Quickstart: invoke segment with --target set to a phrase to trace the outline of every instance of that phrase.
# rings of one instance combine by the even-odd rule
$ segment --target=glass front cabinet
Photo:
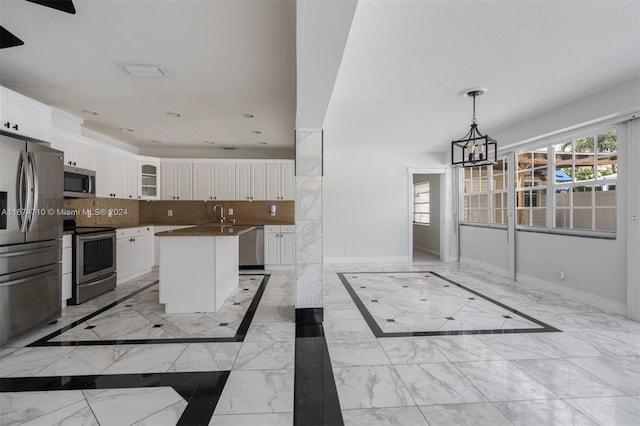
[[[140,190],[139,194],[141,199],[160,199],[160,163],[153,161],[139,161]]]

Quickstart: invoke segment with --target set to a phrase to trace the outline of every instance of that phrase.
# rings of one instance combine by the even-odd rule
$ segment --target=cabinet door
[[[0,112],[2,120],[2,130],[46,141],[51,141],[51,107],[34,100],[11,90],[2,87],[0,93],[2,108]]]
[[[251,163],[236,163],[236,200],[250,200],[251,192]]]
[[[234,163],[216,163],[215,166],[214,189],[214,199],[221,200],[235,200],[236,172],[236,168]]]
[[[269,264],[271,265],[280,264],[280,240],[279,233],[265,233],[264,236],[265,247],[264,254],[264,259],[265,265]]]
[[[159,199],[160,195],[159,190],[159,185],[160,181],[159,172],[160,168],[159,164],[151,164],[148,162],[144,161],[139,163],[139,197],[145,199]]]
[[[251,200],[266,200],[266,163],[251,163]]]
[[[281,264],[285,264],[290,265],[295,263],[295,252],[296,242],[295,233],[282,233],[280,238],[281,250]]]
[[[176,173],[176,163],[164,163],[164,161],[161,165],[161,184],[162,200],[170,200],[175,199],[176,195],[175,187]]]
[[[109,155],[109,168],[108,172],[111,184],[111,188],[110,192],[112,198],[128,198],[127,173],[127,157],[120,154],[111,152]]]
[[[281,196],[280,163],[266,163],[266,200],[279,200]]]
[[[213,199],[214,167],[213,163],[193,163],[193,200],[209,200]]]
[[[132,274],[132,242],[129,240],[132,238],[121,238],[116,240],[116,256],[117,280],[118,284],[126,281],[128,276]]]
[[[281,199],[286,200],[294,200],[296,190],[295,185],[294,164],[290,163],[284,163],[280,165],[280,178],[281,182],[280,186],[281,190]]]
[[[192,200],[192,163],[177,163],[176,172],[176,193],[177,199],[182,200]]]
[[[138,163],[136,159],[129,157],[127,160],[127,172],[126,176],[127,194],[127,198],[132,199],[136,199],[140,198],[139,194],[138,171]]]
[[[107,159],[110,154],[108,151],[103,150],[99,148],[95,148],[95,155],[102,160],[98,161],[95,168],[96,176],[96,196],[105,198],[110,196],[111,190],[110,173],[109,169],[110,163]]]

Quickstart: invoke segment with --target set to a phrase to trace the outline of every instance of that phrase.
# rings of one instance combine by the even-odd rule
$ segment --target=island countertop
[[[245,233],[255,228],[254,226],[242,225],[215,225],[201,225],[174,230],[155,233],[155,236],[162,237],[174,237],[195,236],[206,237],[229,236],[237,236]]]

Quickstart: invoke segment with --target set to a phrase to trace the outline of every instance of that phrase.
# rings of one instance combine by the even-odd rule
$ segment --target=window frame
[[[417,182],[413,184],[413,191],[412,214],[412,221],[413,225],[425,226],[427,227],[431,226],[431,195],[430,186],[431,182],[427,180],[428,181]],[[416,222],[416,214],[428,214],[428,222]],[[428,205],[428,212],[416,212],[416,204],[421,205]],[[419,194],[428,194],[428,200],[421,202],[416,202],[416,196]],[[425,191],[417,192],[417,189],[422,186],[426,186],[427,190]]]
[[[502,229],[506,229],[508,225],[508,205],[509,181],[508,164],[507,155],[498,157],[498,163],[503,165],[501,175],[504,183],[503,188],[498,189],[494,188],[494,165],[477,166],[462,168],[460,175],[461,179],[460,204],[460,224],[467,226],[486,227]],[[486,207],[477,207],[477,211],[486,210],[486,221],[474,221],[466,219],[465,212],[473,208],[467,208],[465,202],[465,197],[481,197],[486,196]],[[494,202],[494,197],[499,194],[503,201],[503,204],[501,208],[504,221],[503,223],[494,222],[493,214],[495,209]],[[478,191],[469,192],[465,192],[465,184],[469,179],[466,178],[464,170],[468,170],[471,169],[472,173],[470,180],[479,179]],[[485,175],[480,174],[478,179],[473,174],[473,170],[485,169]]]

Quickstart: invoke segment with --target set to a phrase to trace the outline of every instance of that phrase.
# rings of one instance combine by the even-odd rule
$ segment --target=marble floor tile
[[[271,370],[294,369],[294,360],[295,340],[279,340],[281,341],[251,342],[247,342],[243,343],[233,366],[233,370]]]
[[[601,425],[632,426],[636,426],[640,424],[640,400],[630,397],[606,397],[602,398],[590,398],[566,399],[565,401],[583,413],[597,423]]]
[[[395,367],[417,405],[446,404],[482,402],[487,400],[480,391],[459,371],[451,364],[437,363],[439,364],[426,364],[396,365]]]
[[[344,426],[376,426],[399,425],[424,426],[429,426],[429,425],[417,407],[391,407],[389,408],[381,408],[359,409],[342,410]]]
[[[455,335],[451,336],[434,336],[429,339],[449,361],[454,362],[477,361],[494,360],[504,360],[503,356],[489,347],[475,336],[471,335]]]
[[[323,322],[324,333],[327,339],[339,340],[362,339],[374,339],[375,337],[365,320],[360,319],[360,320],[327,321]]]
[[[183,400],[179,394],[169,387],[156,387],[158,388],[120,389],[112,389],[86,390],[82,391],[93,413],[100,424],[110,425],[129,425],[144,419]],[[126,406],[127,410],[121,409]]]
[[[352,303],[344,303],[342,304],[337,304],[329,305],[324,307],[324,320],[329,321],[358,319],[362,319],[362,315],[356,306]]]
[[[376,408],[400,406],[413,406],[415,403],[400,377],[392,366],[357,366],[353,367],[339,367],[333,369],[340,405],[343,410],[366,408]]]
[[[172,426],[177,424],[184,411],[187,406],[187,401],[181,400],[176,403],[158,411],[143,419],[132,424],[132,426]]]
[[[640,333],[636,333],[618,330],[614,331],[601,331],[587,330],[574,333],[576,336],[594,345],[601,355],[606,356],[640,356]]]
[[[9,353],[0,360],[0,377],[26,377],[35,375],[73,350],[73,347],[30,347],[18,349]]]
[[[293,426],[293,413],[262,413],[260,414],[246,414],[224,415],[213,415],[209,424],[211,426]]]
[[[610,357],[588,358],[571,358],[567,360],[587,371],[591,374],[608,383],[629,395],[634,396],[640,395],[640,356],[633,356],[629,357]]]
[[[393,364],[408,364],[431,363],[448,362],[448,360],[429,337],[416,337],[414,338],[386,338],[378,339],[378,341]]]
[[[188,344],[186,348],[170,367],[168,371],[173,372],[202,371],[218,371],[231,370],[234,362],[242,345],[242,342],[229,342],[227,343],[194,343]]]
[[[35,376],[55,376],[100,374],[116,361],[126,354],[130,347],[122,346],[81,346],[75,348],[42,370],[35,374]]]
[[[479,362],[457,363],[456,366],[487,398],[491,401],[509,401],[539,399],[549,399],[558,398],[555,394],[529,376],[510,361],[477,361]]]
[[[510,402],[495,402],[496,406],[514,426],[538,426],[542,425],[549,426],[596,426],[597,424],[563,400],[557,399],[549,399],[547,400],[537,400]]]
[[[231,371],[213,415],[272,413],[293,413],[293,402],[294,370],[262,370],[260,371]]]
[[[541,344],[540,340],[533,336],[533,334],[488,334],[486,335],[477,335],[476,338],[488,346],[493,351],[500,354],[503,358],[511,360],[524,359],[562,358],[562,353],[556,350],[553,346]]]
[[[176,360],[186,349],[187,344],[157,344],[155,345],[134,345],[122,356],[106,369],[102,374],[152,373],[155,372],[167,372]]]
[[[259,322],[253,321],[249,329],[245,338],[245,342],[266,341],[291,340],[295,339],[295,322]]]
[[[626,395],[623,391],[617,389],[608,383],[591,374],[587,371],[566,360],[560,359],[548,359],[544,360],[524,360],[514,361],[514,363],[530,376],[560,397],[565,398],[619,396]]]
[[[383,365],[390,364],[390,361],[378,342],[380,342],[375,340],[337,340],[329,339],[327,342],[332,365],[340,367],[345,366]]]
[[[51,412],[39,417],[21,424],[21,425],[26,426],[60,425],[64,425],[69,424],[85,426],[99,426],[99,424],[86,401],[83,400],[78,402]]]
[[[13,425],[22,424],[42,417],[50,414],[58,410],[80,403],[85,403],[85,399],[81,391],[68,390],[51,392],[44,391],[32,392],[4,392],[0,393],[0,423],[3,425]],[[78,407],[74,407],[76,412],[82,409]]]
[[[419,406],[420,410],[430,425],[447,426],[510,426],[513,424],[491,403],[473,403],[469,404],[457,404],[437,405]]]

